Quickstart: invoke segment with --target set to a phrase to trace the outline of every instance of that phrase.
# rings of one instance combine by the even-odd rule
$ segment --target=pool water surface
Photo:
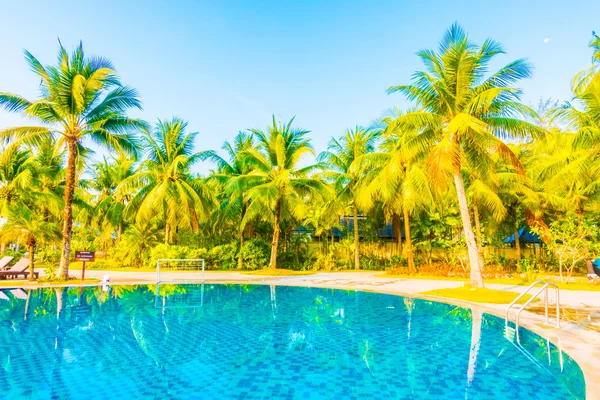
[[[527,330],[520,330],[520,345],[510,333],[506,338],[504,320],[478,311],[435,302],[382,294],[340,290],[262,285],[159,285],[126,286],[24,290],[1,290],[0,303],[0,399],[411,399],[585,399],[585,383],[579,366],[566,354],[545,339]]]

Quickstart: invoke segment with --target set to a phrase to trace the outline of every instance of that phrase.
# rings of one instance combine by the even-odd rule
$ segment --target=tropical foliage
[[[30,125],[0,128],[0,216],[7,219],[1,234],[2,251],[10,243],[14,252],[24,250],[49,264],[58,263],[59,275],[66,276],[74,248],[100,251],[105,266],[151,266],[157,257],[205,258],[209,268],[384,269],[400,273],[430,273],[469,275],[473,286],[483,286],[483,277],[499,273],[565,269],[568,276],[598,255],[591,244],[599,233],[594,224],[600,212],[600,43],[597,35],[591,40],[592,63],[573,78],[573,99],[563,103],[543,99],[536,108],[522,104],[520,82],[532,76],[532,65],[522,58],[489,72],[505,52],[492,38],[476,45],[456,23],[444,35],[437,49],[417,52],[424,66],[409,83],[390,87],[387,92],[401,95],[412,104],[406,109],[390,109],[368,127],[357,127],[331,139],[326,150],[316,155],[307,130],[298,128],[295,119],[283,123],[274,117],[267,128],[242,131],[219,151],[201,148],[198,133],[188,131],[187,122],[179,117],[156,121],[153,125],[126,115],[129,110],[142,108],[136,90],[122,84],[111,62],[101,57],[86,57],[81,44],[70,55],[60,44],[57,64],[47,67],[26,51],[25,58],[40,83],[40,97],[33,101],[12,93],[0,92],[0,107],[30,119]],[[195,173],[197,161],[211,162],[215,168],[204,177]],[[112,155],[99,160],[93,153],[94,144],[112,148]],[[574,247],[586,257],[570,258],[567,266],[562,255]],[[533,245],[522,239],[538,233],[541,243]],[[53,233],[62,225],[62,243]]]

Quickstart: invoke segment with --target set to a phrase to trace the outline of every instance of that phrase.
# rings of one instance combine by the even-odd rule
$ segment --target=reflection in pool
[[[476,311],[434,302],[381,294],[339,290],[251,285],[207,285],[114,286],[105,291],[101,287],[40,289],[29,292],[20,289],[2,291],[0,298],[0,399],[75,399],[323,399],[559,399],[585,398],[585,386],[581,371],[575,362],[544,339],[526,330],[521,331],[521,348],[504,336],[504,320]]]

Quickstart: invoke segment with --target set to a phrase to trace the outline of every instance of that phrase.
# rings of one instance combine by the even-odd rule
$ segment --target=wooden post
[[[81,277],[82,282],[84,281],[85,277],[85,269],[86,261],[83,261],[82,272],[82,279]]]

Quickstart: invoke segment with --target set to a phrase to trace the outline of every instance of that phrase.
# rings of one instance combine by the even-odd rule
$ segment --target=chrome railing
[[[544,291],[545,324],[549,324],[549,308],[548,287],[554,287],[556,291],[556,328],[560,328],[560,298],[559,289],[557,285],[551,282],[546,282],[542,280],[537,280],[530,285],[525,291],[520,294],[507,306],[506,311],[505,324],[508,325],[509,313],[510,309],[514,307],[518,301],[522,298],[537,285],[542,284],[542,287],[528,300],[517,311],[515,319],[515,329],[518,341],[519,333],[519,329],[520,313],[525,309]]]

